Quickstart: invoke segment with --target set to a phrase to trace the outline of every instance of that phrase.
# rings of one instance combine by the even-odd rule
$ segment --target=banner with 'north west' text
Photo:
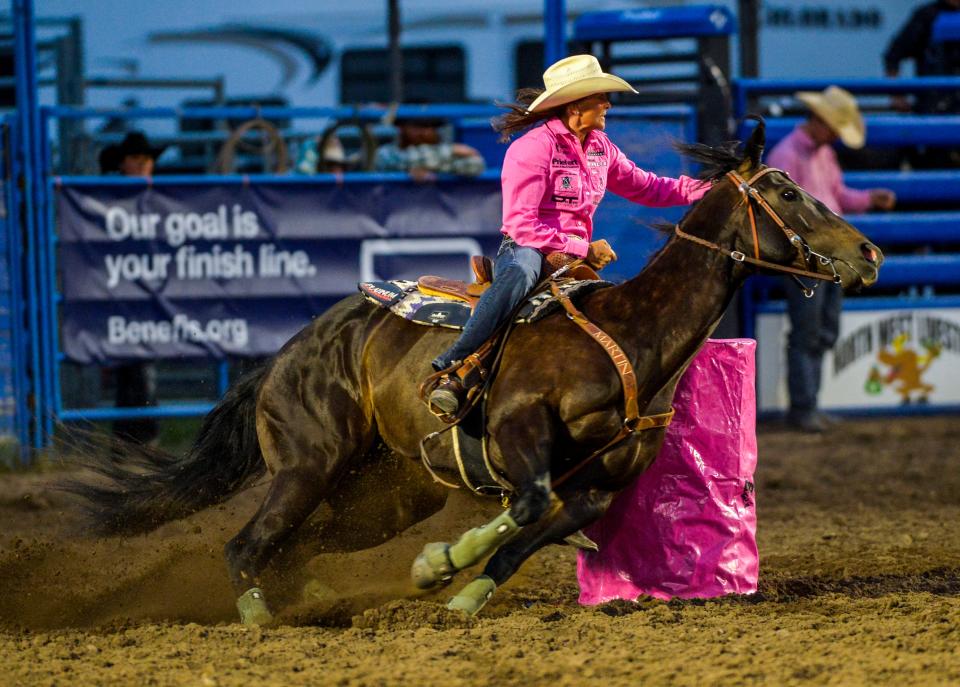
[[[500,237],[501,200],[498,180],[452,180],[428,184],[368,182],[231,183],[195,185],[163,183],[159,178],[151,186],[64,181],[57,190],[61,346],[68,360],[83,364],[138,359],[271,355],[315,316],[356,289],[357,281],[416,277],[424,273],[469,279],[469,255],[495,253]]]

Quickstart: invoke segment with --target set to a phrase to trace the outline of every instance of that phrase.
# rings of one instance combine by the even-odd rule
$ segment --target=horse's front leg
[[[475,564],[492,551],[509,541],[525,527],[539,520],[550,504],[549,477],[548,473],[539,477],[521,491],[521,495],[509,509],[484,525],[468,530],[453,545],[443,542],[428,543],[415,560],[411,570],[411,576],[417,588],[426,589],[449,583],[455,573]]]
[[[562,499],[555,499],[551,508],[546,516],[519,531],[517,535],[498,549],[487,563],[482,574],[466,585],[448,604],[448,608],[463,611],[470,615],[476,614],[491,597],[496,589],[512,576],[524,561],[545,545],[562,543],[566,538],[599,519],[611,503],[614,492],[591,490],[590,491],[564,495]]]
[[[499,428],[495,439],[500,446],[511,446],[510,456],[505,458],[507,477],[516,486],[517,496],[509,510],[482,526],[467,531],[452,545],[442,542],[428,543],[412,565],[411,576],[417,588],[426,589],[449,583],[455,573],[477,563],[485,556],[514,537],[522,528],[536,522],[546,513],[550,503],[550,476],[549,469],[550,441],[549,413],[543,407],[528,407],[513,414],[508,422]]]
[[[478,612],[491,597],[496,588],[512,576],[524,561],[545,545],[562,543],[566,540],[577,545],[588,545],[593,543],[584,537],[575,537],[581,529],[595,522],[606,512],[615,494],[629,483],[652,462],[662,441],[664,430],[658,429],[633,438],[615,447],[588,465],[554,493],[548,514],[523,529],[497,550],[487,563],[483,574],[474,579],[449,602],[449,608],[462,610],[472,615]]]

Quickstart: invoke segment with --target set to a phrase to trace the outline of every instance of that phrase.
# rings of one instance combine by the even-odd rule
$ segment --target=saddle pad
[[[462,330],[470,316],[471,310],[467,304],[456,299],[424,294],[419,291],[416,282],[407,280],[364,282],[358,284],[359,289],[366,299],[409,321],[426,326],[435,326]],[[515,320],[518,323],[532,323],[542,318],[560,306],[549,290],[543,290],[529,297],[519,310]],[[598,289],[611,286],[610,282],[594,280],[566,280],[559,283],[560,292],[573,298]]]
[[[445,327],[462,330],[471,314],[470,307],[464,302],[421,293],[418,289],[416,282],[407,280],[394,281],[366,282],[358,284],[359,289],[366,299],[380,306],[388,309],[399,317],[421,325]]]
[[[527,300],[520,308],[515,319],[516,323],[534,323],[562,306],[549,289],[544,289],[531,296]],[[610,281],[592,280],[559,280],[558,287],[561,294],[572,299],[612,285]]]

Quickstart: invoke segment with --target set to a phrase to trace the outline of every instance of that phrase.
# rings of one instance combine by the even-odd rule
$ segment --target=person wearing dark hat
[[[99,157],[101,173],[105,174],[118,173],[124,176],[152,177],[156,160],[163,151],[163,147],[155,147],[150,144],[144,133],[138,131],[134,131],[127,134],[120,144],[109,146],[102,150]]]
[[[397,141],[378,147],[374,166],[377,171],[397,171],[408,172],[417,181],[429,181],[434,179],[437,173],[446,173],[464,176],[475,176],[484,171],[485,165],[484,159],[477,150],[463,143],[447,143],[442,140],[441,129],[447,123],[441,118],[426,116],[406,116],[397,118],[394,123],[397,129]]]
[[[134,131],[127,134],[121,143],[109,146],[102,150],[99,159],[102,174],[118,174],[125,176],[152,178],[156,159],[163,149],[152,146],[142,132]],[[153,364],[142,362],[132,362],[119,365],[115,369],[116,392],[114,405],[119,408],[136,408],[156,405],[156,370]],[[145,445],[153,442],[159,437],[159,421],[155,418],[117,419],[113,424],[113,434]]]

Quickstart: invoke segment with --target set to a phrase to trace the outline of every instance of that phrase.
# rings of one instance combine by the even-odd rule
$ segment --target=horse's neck
[[[670,372],[685,364],[715,328],[743,278],[734,274],[734,263],[726,256],[690,242],[674,237],[639,275],[621,285],[599,292],[598,297],[604,298],[601,317],[611,323],[611,332],[636,362],[653,355],[654,369],[659,369],[670,379]]]

